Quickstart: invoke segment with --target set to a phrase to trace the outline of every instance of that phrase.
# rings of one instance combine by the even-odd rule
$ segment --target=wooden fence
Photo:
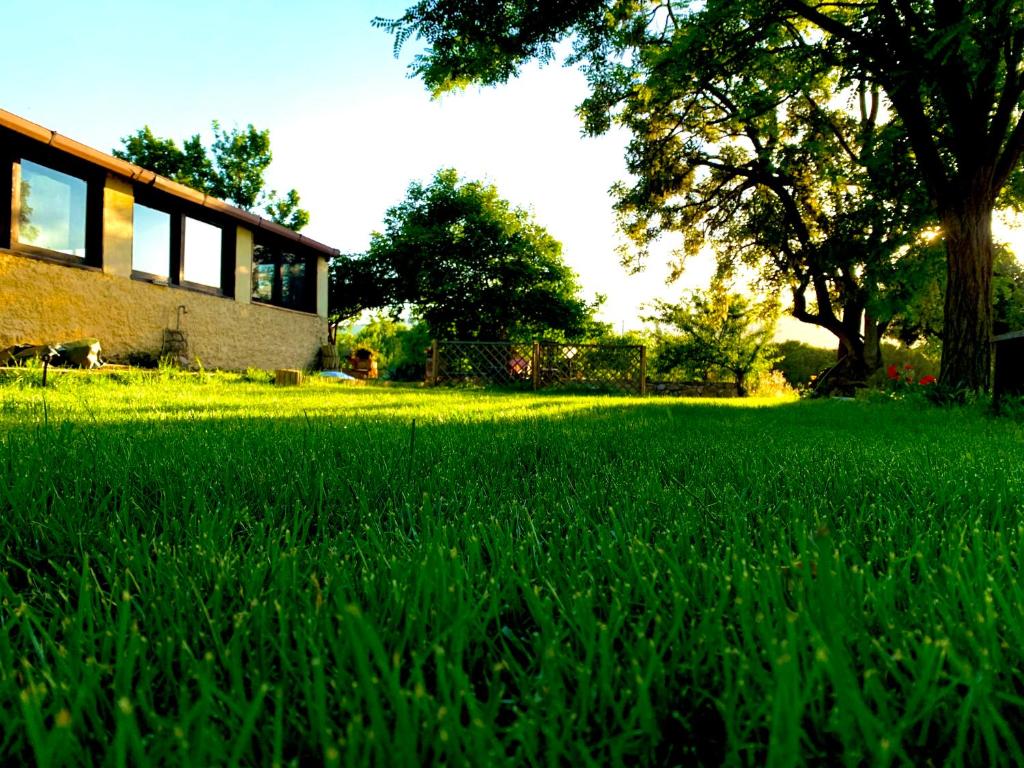
[[[467,383],[482,385],[519,386],[536,390],[551,388],[574,389],[589,391],[612,391],[642,395],[646,394],[646,347],[630,345],[568,344],[541,342],[522,344],[512,342],[436,341],[432,343],[427,363],[427,383],[433,385]]]

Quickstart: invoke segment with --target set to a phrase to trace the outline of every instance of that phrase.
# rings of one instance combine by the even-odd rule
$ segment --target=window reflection
[[[185,216],[184,249],[184,281],[216,288],[221,287],[221,267],[222,237],[220,228]]]
[[[291,308],[305,308],[306,300],[306,263],[304,259],[291,253],[283,253],[281,263],[281,270],[282,290],[281,301],[282,305]]]
[[[170,248],[171,214],[135,203],[133,215],[133,239],[132,266],[133,270],[167,278],[170,273]]]
[[[87,182],[81,179],[23,159],[20,164],[21,168],[21,183],[16,191],[19,198],[18,241],[17,242],[85,259]]]
[[[252,288],[252,300],[271,303],[273,299],[273,288],[275,271],[274,254],[264,246],[258,244],[254,246],[253,255]]]
[[[265,242],[255,244],[253,254],[252,289],[252,300],[307,312],[314,311],[313,295],[309,272],[310,258],[305,255],[296,254],[285,244],[271,241],[271,245]]]

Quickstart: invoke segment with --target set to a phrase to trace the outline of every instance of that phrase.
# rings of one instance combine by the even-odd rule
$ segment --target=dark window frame
[[[180,260],[178,253],[180,249],[180,233],[175,230],[176,214],[165,205],[160,205],[160,200],[140,199],[137,189],[133,202],[132,237],[132,263],[131,278],[161,284],[173,284],[173,277],[176,273],[176,262]],[[135,254],[134,250],[135,240],[135,223],[134,208],[136,204],[166,214],[170,217],[168,240],[168,266],[166,275],[135,269]]]
[[[234,298],[234,279],[236,259],[237,222],[229,217],[219,215],[202,206],[181,199],[144,185],[134,185],[134,202],[171,215],[168,277],[132,269],[132,278],[169,285],[194,291],[227,298]],[[185,260],[185,218],[191,218],[202,223],[217,227],[221,232],[220,285],[216,287],[185,280],[184,276]]]
[[[4,170],[1,174],[3,179],[0,190],[7,202],[0,217],[0,246],[20,254],[77,267],[100,269],[103,263],[103,207],[107,173],[102,169],[48,146],[33,142],[15,133],[3,131],[0,135],[5,145],[0,157]],[[85,240],[85,254],[84,258],[16,241],[15,233],[18,223],[14,215],[16,188],[14,182],[16,167],[26,160],[45,167],[51,170],[78,178],[86,183]]]
[[[10,250],[12,245],[12,215],[14,203],[13,188],[14,162],[14,155],[9,137],[5,131],[0,131],[0,156],[0,196],[7,202],[0,206],[0,248]]]
[[[253,235],[253,254],[250,285],[250,300],[256,304],[275,307],[307,314],[317,314],[317,282],[318,276],[317,263],[320,255],[299,243],[258,229]],[[290,253],[304,260],[305,270],[305,284],[302,298],[298,306],[287,305],[283,299],[283,275],[282,270],[284,253]],[[261,262],[274,264],[272,291],[272,297],[270,301],[258,298],[254,294],[254,284],[256,269],[256,247],[268,248],[275,256],[273,262]]]

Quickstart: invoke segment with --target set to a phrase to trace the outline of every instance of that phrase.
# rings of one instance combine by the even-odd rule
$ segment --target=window
[[[101,266],[104,171],[86,162],[9,130],[0,128],[0,201],[0,246],[26,254],[79,266],[97,267]]]
[[[84,261],[87,253],[86,232],[88,185],[87,180],[23,159],[18,165],[20,172],[15,174],[13,230],[15,244],[73,257]]]
[[[267,249],[260,245],[255,245],[253,257],[253,281],[252,300],[269,303],[273,301],[273,294],[276,266],[271,256],[269,260]]]
[[[136,278],[153,280],[227,296],[233,296],[234,252],[234,229],[228,219],[144,185],[136,185],[134,191],[132,272]]]
[[[222,231],[219,227],[185,216],[184,228],[183,281],[209,287],[220,288],[222,275]]]
[[[171,274],[171,214],[143,205],[136,203],[133,210],[133,238],[132,267],[133,271],[168,280]]]
[[[254,243],[252,281],[252,300],[306,312],[315,312],[315,279],[316,257],[301,249],[296,244],[274,239],[258,234]]]
[[[309,292],[307,288],[307,274],[309,267],[309,259],[290,253],[284,253],[280,264],[281,286],[281,302],[283,306],[298,309],[305,309],[306,300]]]

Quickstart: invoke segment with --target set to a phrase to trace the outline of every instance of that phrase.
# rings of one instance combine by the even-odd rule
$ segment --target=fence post
[[[640,347],[640,396],[646,396],[647,392],[647,366],[646,345]]]
[[[436,385],[439,371],[439,346],[437,340],[433,338],[431,346],[431,359],[430,382],[432,386]]]
[[[533,343],[532,360],[532,383],[534,391],[538,390],[540,385],[540,342],[535,340]]]

